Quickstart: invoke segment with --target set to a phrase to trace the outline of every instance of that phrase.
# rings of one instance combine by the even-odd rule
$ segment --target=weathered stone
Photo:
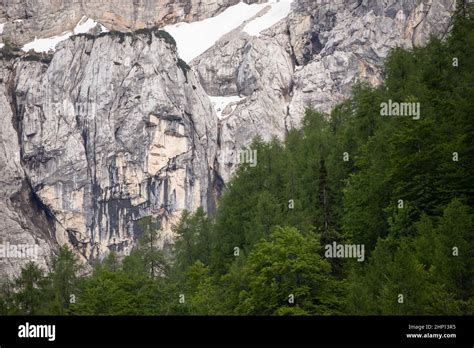
[[[146,0],[134,1],[112,0],[103,1],[89,0],[61,0],[57,1],[41,0],[35,0],[26,2],[22,0],[4,0],[0,10],[0,23],[6,22],[4,29],[3,37],[8,37],[11,41],[21,45],[37,37],[50,37],[72,29],[84,15],[101,23],[111,30],[127,31],[156,26],[162,26],[183,21],[189,22],[201,20],[216,15],[230,6],[237,4],[241,0],[189,0],[185,1],[163,0]],[[265,0],[244,0],[245,3],[252,3],[265,2]]]
[[[60,226],[68,232],[70,242],[88,259],[103,256],[112,250],[123,251],[135,244],[138,232],[137,222],[142,216],[153,215],[160,217],[163,229],[162,244],[172,240],[171,225],[183,209],[194,210],[200,206],[211,210],[215,199],[212,186],[214,171],[212,167],[216,152],[217,118],[210,102],[192,73],[179,66],[175,47],[152,32],[148,34],[118,37],[110,34],[96,38],[77,36],[61,44],[49,65],[40,62],[20,61],[15,65],[16,77],[13,86],[18,114],[22,165],[35,192],[52,213]]]

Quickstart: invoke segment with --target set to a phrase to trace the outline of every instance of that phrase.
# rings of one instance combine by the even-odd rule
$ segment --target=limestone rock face
[[[100,1],[94,0],[32,0],[27,2],[23,0],[4,0],[0,12],[0,23],[6,23],[4,29],[3,36],[18,44],[23,44],[37,37],[50,37],[72,29],[79,21],[84,16],[92,18],[113,30],[126,31],[156,26],[162,26],[183,21],[189,22],[201,20],[216,15],[241,0],[188,0],[184,1],[166,0],[141,0],[135,1],[113,0]],[[244,3],[253,3],[264,2],[264,0],[245,0]]]
[[[377,86],[382,80],[382,65],[390,50],[396,47],[410,48],[425,43],[431,34],[441,36],[446,31],[456,2],[451,0],[431,1],[384,1],[370,0],[368,1],[328,1],[320,6],[313,6],[309,18],[307,9],[312,2],[298,1],[298,6],[288,19],[289,29],[296,60],[300,66],[294,74],[294,96],[290,104],[290,122],[294,125],[299,124],[304,110],[308,105],[323,112],[329,112],[334,105],[349,93],[352,85],[361,80]],[[301,23],[308,23],[304,30]],[[306,30],[306,35],[300,34]]]
[[[22,166],[34,192],[54,216],[55,228],[65,230],[69,242],[88,259],[102,256],[110,251],[125,252],[131,248],[138,234],[137,222],[142,216],[154,215],[160,219],[163,227],[162,245],[172,241],[171,225],[183,209],[194,210],[201,206],[212,211],[214,204],[213,179],[215,175],[213,165],[216,152],[217,127],[215,111],[191,71],[179,66],[175,46],[152,31],[147,35],[115,37],[111,34],[99,37],[77,36],[61,44],[49,65],[41,62],[19,61],[14,66],[13,94],[17,111],[19,140]]]
[[[250,143],[255,136],[260,135],[265,141],[274,136],[282,138],[290,128],[299,127],[306,108],[311,107],[318,111],[328,113],[340,101],[349,94],[354,83],[364,81],[376,86],[381,83],[383,62],[392,48],[399,47],[409,48],[425,43],[430,34],[441,36],[446,30],[456,3],[452,0],[424,1],[330,0],[315,1],[309,0],[298,0],[293,2],[289,16],[256,37],[249,36],[240,28],[222,39],[214,46],[191,63],[207,93],[214,96],[238,95],[246,98],[226,109],[220,122],[221,153],[231,154]],[[230,177],[235,167],[230,161],[221,161],[220,172],[225,180]]]
[[[17,274],[27,262],[33,260],[45,267],[48,256],[57,248],[57,242],[53,220],[43,208],[41,203],[35,194],[27,177],[21,165],[20,155],[21,151],[18,139],[18,135],[15,129],[17,123],[13,100],[9,98],[12,78],[8,63],[0,62],[0,108],[1,112],[0,123],[0,233],[0,283],[4,281],[8,276]]]
[[[291,47],[283,25],[277,25],[269,36],[252,37],[244,32],[235,32],[234,36],[221,40],[210,50],[192,62],[203,86],[210,95],[238,95],[246,97],[229,110],[224,110],[223,117],[219,120],[220,130],[219,172],[225,182],[229,180],[238,163],[239,156],[238,152],[242,146],[248,145],[256,135],[260,135],[263,139],[268,141],[274,136],[281,138],[284,134],[288,103],[291,99],[292,79],[294,64],[291,54]]]

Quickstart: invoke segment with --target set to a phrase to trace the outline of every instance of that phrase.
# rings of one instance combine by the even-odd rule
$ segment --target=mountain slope
[[[424,44],[430,34],[443,35],[456,2],[450,0],[430,1],[323,1],[291,0],[277,2],[245,1],[251,5],[219,1],[191,2],[191,7],[180,7],[182,2],[138,3],[129,8],[121,1],[110,2],[110,8],[84,1],[70,6],[65,2],[51,8],[36,6],[25,11],[23,1],[6,1],[0,13],[3,40],[1,74],[2,145],[2,170],[8,184],[0,189],[2,210],[9,227],[3,230],[3,241],[29,240],[42,246],[41,263],[46,263],[45,255],[62,243],[70,244],[87,260],[99,259],[111,251],[127,254],[141,233],[136,221],[150,215],[158,217],[164,229],[159,244],[164,247],[173,241],[171,227],[183,209],[194,210],[201,206],[212,215],[218,197],[237,167],[239,150],[259,134],[266,141],[274,136],[281,138],[292,128],[299,126],[306,106],[326,112],[347,95],[355,82],[365,81],[377,86],[383,79],[382,64],[390,49]],[[66,37],[50,55],[17,52],[13,44],[23,45],[36,38],[48,38],[73,29],[84,15],[111,29],[127,30],[101,33],[96,27],[90,34]],[[14,264],[0,260],[0,273],[14,273],[27,260],[15,260]],[[128,32],[154,24],[166,25],[177,41],[164,32],[151,28]],[[228,13],[240,15],[239,19],[229,24]],[[180,50],[189,49],[190,54],[182,52],[187,62],[179,58]],[[212,37],[201,39],[207,33],[213,33]],[[183,20],[195,23],[176,23]]]

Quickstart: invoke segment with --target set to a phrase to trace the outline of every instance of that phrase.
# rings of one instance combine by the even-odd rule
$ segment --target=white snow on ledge
[[[271,27],[290,13],[291,5],[295,0],[271,0],[261,4],[248,4],[241,2],[233,6],[229,7],[221,13],[214,17],[208,18],[201,21],[188,23],[182,22],[164,27],[163,29],[171,34],[176,41],[179,55],[183,60],[189,63],[195,58],[203,53],[210,48],[224,35],[237,28],[245,22],[249,20],[265,8],[269,6],[269,10],[265,14],[250,21],[246,24],[243,30],[250,35],[257,36],[264,30]]]
[[[260,17],[255,19],[249,23],[244,27],[244,31],[253,36],[258,36],[260,33],[262,31],[269,28],[277,23],[284,18],[286,18],[290,12],[292,4],[294,0],[270,0],[268,4],[271,6],[270,10],[266,13]]]
[[[47,52],[51,50],[55,50],[56,45],[74,35],[82,34],[87,33],[99,23],[87,17],[83,17],[76,26],[73,31],[65,32],[63,34],[49,38],[39,39],[35,38],[32,42],[25,44],[22,48],[23,51],[33,50],[37,52]],[[108,31],[104,26],[100,24],[101,30],[103,32]]]
[[[193,59],[203,53],[215,44],[217,40],[227,33],[238,27],[244,22],[254,16],[269,3],[259,4],[255,4],[249,5],[241,2],[233,6],[229,7],[221,13],[214,17],[208,18],[201,21],[189,23],[181,22],[173,25],[165,26],[163,29],[171,34],[176,41],[179,54],[182,59],[188,63]]]
[[[254,16],[263,9],[268,6],[269,10],[260,17],[254,19],[246,24],[243,30],[247,33],[253,36],[258,36],[260,32],[272,26],[289,14],[294,0],[271,0],[261,4],[253,4],[249,5],[243,2],[237,4],[229,7],[221,13],[214,17],[208,18],[201,21],[189,23],[183,22],[172,25],[166,26],[163,29],[170,33],[176,41],[179,54],[182,59],[188,63],[195,58],[210,48],[224,35],[235,29]],[[54,50],[57,44],[65,40],[74,35],[88,32],[98,24],[100,25],[102,32],[108,31],[104,26],[89,18],[83,17],[72,31],[65,32],[60,35],[48,38],[35,38],[35,40],[23,46],[23,51],[28,51],[32,49],[37,52],[46,52],[50,50]],[[0,24],[0,34],[3,29],[3,24]]]
[[[68,32],[60,36],[57,36],[45,39],[38,39],[35,37],[34,41],[31,42],[24,45],[22,48],[23,51],[28,51],[33,50],[37,52],[47,52],[50,50],[54,50],[56,46],[59,42],[63,41],[69,38],[73,34],[70,32]]]
[[[0,26],[0,35],[3,34],[4,27],[6,23],[1,23]]]
[[[245,97],[233,96],[209,96],[210,100],[213,105],[215,110],[218,117],[219,118],[223,118],[222,114],[228,105],[232,103],[236,103],[244,99],[245,99]]]
[[[97,22],[91,19],[86,17],[82,17],[82,18],[76,26],[74,30],[74,33],[75,35],[89,32],[92,29],[98,24]]]

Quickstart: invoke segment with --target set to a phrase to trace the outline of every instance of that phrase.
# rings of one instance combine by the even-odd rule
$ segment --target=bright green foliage
[[[320,247],[317,238],[310,235],[304,235],[294,228],[285,228],[277,227],[268,239],[256,244],[250,253],[246,264],[242,270],[246,276],[248,289],[240,291],[237,312],[241,314],[255,314],[274,315],[278,313],[288,313],[284,308],[290,306],[296,306],[306,313],[317,314],[333,314],[335,305],[338,301],[334,292],[334,284],[330,276],[330,264],[318,254]],[[291,300],[289,296],[293,296],[295,301]]]
[[[217,286],[213,281],[208,268],[201,261],[197,261],[192,265],[190,266],[186,272],[186,278],[183,283],[184,293],[186,296],[185,304],[190,314],[197,315],[215,315],[221,313],[219,298],[219,290]]]
[[[71,305],[70,310],[72,314],[87,315],[153,315],[160,314],[160,309],[162,305],[163,295],[159,283],[153,281],[149,276],[143,275],[131,275],[121,271],[110,272],[109,270],[99,267],[92,276],[84,280],[79,293],[76,304]]]

